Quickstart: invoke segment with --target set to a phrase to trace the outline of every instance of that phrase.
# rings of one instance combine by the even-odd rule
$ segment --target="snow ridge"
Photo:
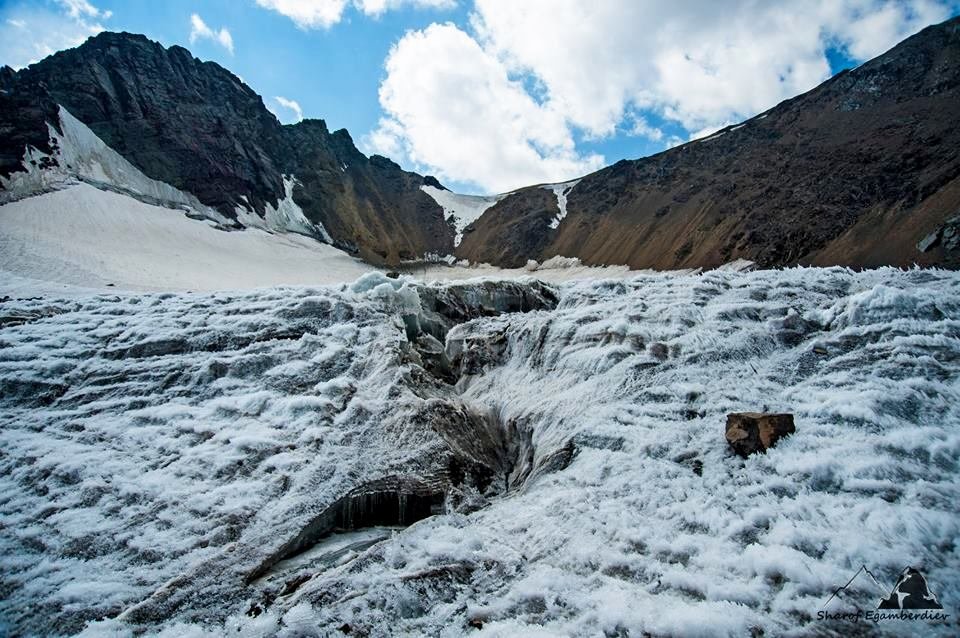
[[[98,188],[126,195],[148,204],[184,210],[193,216],[212,220],[222,224],[232,224],[230,220],[214,209],[201,203],[195,196],[163,182],[149,178],[118,153],[105,144],[95,133],[61,106],[59,112],[61,133],[48,124],[53,154],[47,155],[34,148],[25,149],[23,164],[25,171],[12,173],[9,178],[0,177],[4,190],[0,192],[0,205],[64,188],[83,182]],[[238,205],[235,210],[238,219],[244,226],[275,232],[290,232],[305,235],[332,245],[333,240],[322,224],[310,222],[293,199],[293,190],[297,183],[295,176],[283,175],[284,196],[275,207],[267,203],[263,217],[247,206]]]
[[[276,232],[290,232],[305,235],[329,244],[334,244],[332,238],[321,223],[315,223],[308,220],[303,211],[293,198],[293,188],[300,183],[292,175],[283,175],[284,198],[280,199],[275,208],[268,203],[262,217],[249,207],[240,205],[235,208],[237,218],[244,226]]]

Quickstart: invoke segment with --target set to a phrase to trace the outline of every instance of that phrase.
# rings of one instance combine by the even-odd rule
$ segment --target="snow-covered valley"
[[[864,564],[889,586],[906,564],[920,567],[942,602],[960,599],[960,477],[960,275],[944,271],[883,269],[859,272],[835,268],[751,272],[637,273],[546,285],[533,278],[429,284],[369,272],[351,284],[222,292],[27,293],[0,302],[0,542],[4,563],[0,583],[0,634],[119,636],[142,632],[171,636],[436,635],[641,635],[956,634],[956,624],[817,622],[817,613],[833,591]],[[792,412],[798,431],[765,454],[741,460],[723,438],[726,413],[753,410]],[[834,610],[874,607],[882,592],[857,580]]]

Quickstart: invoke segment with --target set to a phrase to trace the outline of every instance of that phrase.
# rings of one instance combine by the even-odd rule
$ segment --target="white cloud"
[[[417,8],[444,9],[450,9],[456,6],[456,0],[354,0],[355,4],[365,15],[378,16],[389,10],[399,9],[405,6],[411,6]]]
[[[386,117],[366,139],[371,148],[394,151],[448,179],[472,180],[494,191],[530,181],[572,178],[597,160],[579,155],[574,139],[600,139],[624,131],[668,145],[680,139],[649,126],[645,114],[680,125],[695,135],[746,118],[817,85],[830,75],[827,47],[840,46],[857,61],[872,57],[926,25],[947,19],[951,0],[783,0],[774,4],[752,0],[695,0],[667,3],[655,0],[476,0],[469,35],[449,24],[407,34],[389,55],[379,97]]]
[[[347,4],[347,0],[255,0],[259,6],[275,11],[293,20],[300,29],[328,28],[340,21],[344,10]]]
[[[846,46],[852,57],[861,60],[872,58],[882,53],[894,43],[928,25],[942,21],[948,16],[949,4],[932,0],[914,0],[910,2],[850,2],[844,14],[835,19],[844,27],[838,30],[837,35]],[[957,7],[955,0],[952,6]]]
[[[380,88],[380,101],[387,116],[364,142],[372,150],[397,157],[398,150],[416,165],[436,174],[442,179],[472,182],[490,191],[502,191],[533,183],[558,181],[580,175],[602,166],[602,158],[596,155],[582,156],[576,152],[572,135],[561,114],[540,104],[528,95],[521,84],[510,79],[504,66],[468,35],[451,24],[435,24],[422,31],[409,32],[392,48],[386,63],[387,76]]]
[[[44,4],[25,1],[0,3],[0,64],[6,64],[18,69],[36,62],[58,51],[80,45],[88,38],[104,30],[103,22],[111,17],[111,12],[101,10],[85,0],[59,0],[54,4]]]
[[[515,71],[532,73],[546,84],[549,102],[592,135],[611,134],[629,106],[652,108],[692,129],[755,113],[818,84],[830,74],[825,49],[832,40],[840,43],[858,60],[873,56],[926,25],[948,17],[946,3],[928,0],[788,0],[772,4],[741,0],[666,3],[655,0],[609,0],[599,3],[576,0],[477,0],[473,24],[482,43]]]
[[[388,11],[405,7],[447,9],[457,6],[456,0],[255,0],[259,6],[275,11],[291,19],[300,29],[326,29],[340,22],[348,5],[353,5],[365,15],[377,17]]]
[[[628,119],[632,119],[632,123],[628,130],[628,134],[635,137],[644,137],[653,141],[659,141],[663,139],[664,135],[662,130],[650,125],[644,117],[633,113]]]
[[[190,17],[191,25],[191,30],[189,36],[189,40],[191,44],[195,43],[198,39],[209,39],[218,43],[228,51],[232,55],[234,52],[234,46],[231,34],[228,29],[224,28],[217,30],[210,28],[199,15],[194,13]]]
[[[280,96],[275,96],[274,99],[277,105],[292,112],[295,117],[295,122],[300,122],[303,118],[303,110],[297,101]],[[283,120],[275,110],[271,109],[278,118],[279,119]]]
[[[74,19],[88,18],[96,18],[101,16],[101,11],[86,0],[58,0],[60,5],[64,7],[68,16]],[[111,12],[105,12],[107,18]]]

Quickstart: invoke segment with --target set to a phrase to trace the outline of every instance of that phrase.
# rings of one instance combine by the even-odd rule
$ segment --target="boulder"
[[[727,414],[726,431],[726,438],[732,449],[739,455],[744,458],[754,453],[763,452],[776,444],[779,439],[795,432],[793,414],[781,414],[747,412]]]

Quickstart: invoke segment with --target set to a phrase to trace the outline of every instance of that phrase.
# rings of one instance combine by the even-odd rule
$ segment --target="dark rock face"
[[[583,178],[568,194],[567,216],[555,231],[544,222],[544,189],[526,188],[502,200],[476,221],[458,249],[460,256],[510,267],[556,255],[575,256],[591,264],[627,264],[636,268],[712,267],[742,257],[765,267],[799,264],[869,266],[888,264],[960,266],[960,252],[942,243],[921,251],[917,245],[960,209],[960,17],[926,29],[856,70],[842,72],[808,93],[785,102],[739,126],[731,126],[710,137],[640,160],[619,162]]]
[[[375,155],[368,158],[357,150],[348,132],[343,129],[329,133],[323,120],[307,120],[283,127],[285,154],[283,172],[295,175],[300,184],[294,190],[293,197],[312,221],[320,221],[345,250],[358,252],[370,262],[395,264],[402,260],[416,259],[427,252],[450,254],[453,250],[453,231],[445,219],[442,208],[419,188],[428,181],[417,174],[404,171],[395,163],[384,157]]]
[[[236,206],[247,203],[260,213],[284,196],[282,175],[294,175],[302,185],[294,189],[294,198],[310,221],[323,223],[337,244],[375,262],[394,262],[432,252],[445,254],[453,251],[453,231],[445,221],[442,209],[419,188],[426,181],[383,158],[367,158],[358,151],[346,130],[330,133],[322,120],[311,120],[284,127],[266,108],[261,98],[233,74],[213,62],[201,62],[180,46],[166,48],[142,36],[125,33],[102,33],[79,47],[56,54],[20,72],[0,71],[0,175],[18,170],[27,143],[49,152],[46,122],[57,124],[56,105],[61,105],[148,176],[194,194],[202,202],[232,217]]]
[[[938,246],[942,246],[943,250],[953,253],[955,251],[960,250],[960,214],[946,220],[946,222],[921,240],[917,245],[917,249],[921,252],[926,252]]]
[[[795,428],[792,414],[744,413],[732,413],[727,416],[726,429],[726,439],[733,450],[740,456],[745,458],[754,453],[764,452],[775,445],[780,438],[795,433]]]
[[[31,146],[47,154],[51,153],[50,138],[47,126],[47,121],[59,128],[59,122],[56,104],[43,87],[37,87],[34,92],[13,91],[16,74],[10,67],[5,66],[0,69],[0,176],[7,177],[13,172],[23,170],[22,164],[25,148]]]

